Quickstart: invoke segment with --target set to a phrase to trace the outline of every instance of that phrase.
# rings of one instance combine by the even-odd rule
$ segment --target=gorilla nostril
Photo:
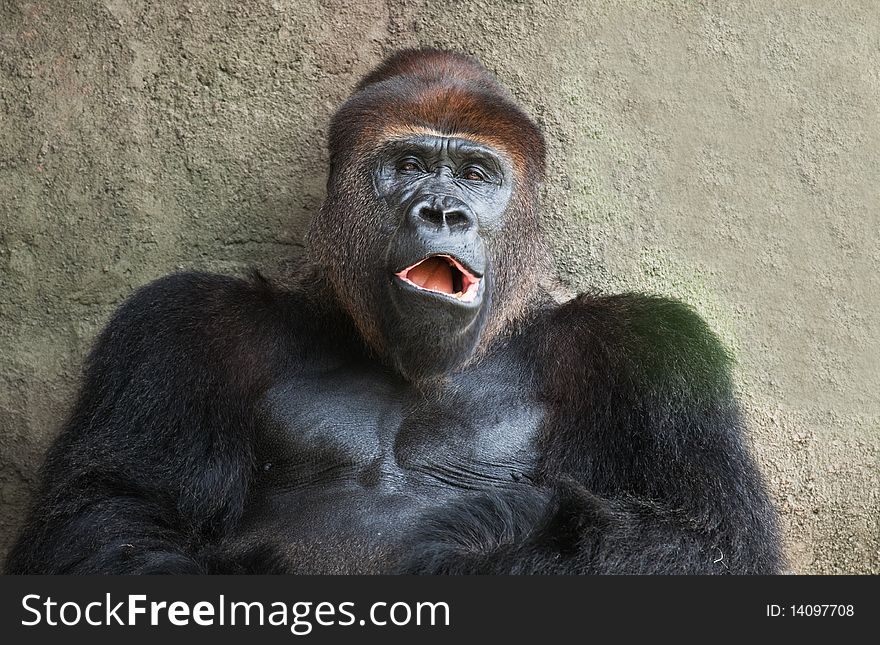
[[[418,216],[423,219],[435,225],[440,226],[444,225],[444,214],[442,210],[429,206],[422,206],[418,211]]]
[[[463,211],[457,210],[447,211],[444,215],[445,222],[450,228],[464,226],[470,224],[470,219]]]

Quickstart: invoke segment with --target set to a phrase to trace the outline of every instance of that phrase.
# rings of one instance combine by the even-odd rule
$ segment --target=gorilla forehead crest
[[[382,140],[410,134],[429,133],[466,138],[496,148],[509,156],[521,181],[540,181],[544,176],[545,146],[542,134],[488,70],[477,61],[462,54],[431,49],[415,50],[402,50],[391,56],[361,80],[352,96],[336,113],[331,123],[329,144],[332,161],[337,161],[341,155],[354,149],[361,153]]]

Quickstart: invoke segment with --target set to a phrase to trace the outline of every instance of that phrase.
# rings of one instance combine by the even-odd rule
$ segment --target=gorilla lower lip
[[[480,279],[471,273],[453,257],[446,255],[432,255],[397,273],[395,275],[405,282],[421,290],[444,295],[465,302],[473,302],[478,294]]]

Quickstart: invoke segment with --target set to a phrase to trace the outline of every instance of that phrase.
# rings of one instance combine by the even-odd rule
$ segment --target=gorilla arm
[[[241,513],[251,471],[252,404],[266,371],[260,359],[285,335],[272,333],[271,293],[256,283],[202,274],[176,274],[142,288],[121,307],[97,341],[90,357],[77,404],[44,463],[42,484],[26,527],[7,559],[7,573],[156,573],[197,572],[204,569],[194,554],[221,535]]]
[[[544,367],[545,402],[548,413],[541,448],[543,463],[539,479],[542,487],[482,496],[425,518],[410,558],[401,569],[411,573],[608,573],[631,574],[666,573],[774,573],[781,566],[776,520],[758,471],[744,443],[742,424],[732,393],[728,355],[703,321],[687,307],[674,301],[639,295],[608,297],[583,296],[559,308],[542,327],[543,338],[536,346]]]

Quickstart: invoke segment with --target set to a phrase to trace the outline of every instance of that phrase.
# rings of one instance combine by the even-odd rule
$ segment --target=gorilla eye
[[[397,168],[399,172],[404,172],[406,173],[419,171],[421,168],[419,164],[415,160],[409,159],[405,159],[399,163]]]
[[[473,167],[469,167],[464,170],[461,175],[462,178],[468,181],[486,181],[487,179],[483,172],[478,169]]]

